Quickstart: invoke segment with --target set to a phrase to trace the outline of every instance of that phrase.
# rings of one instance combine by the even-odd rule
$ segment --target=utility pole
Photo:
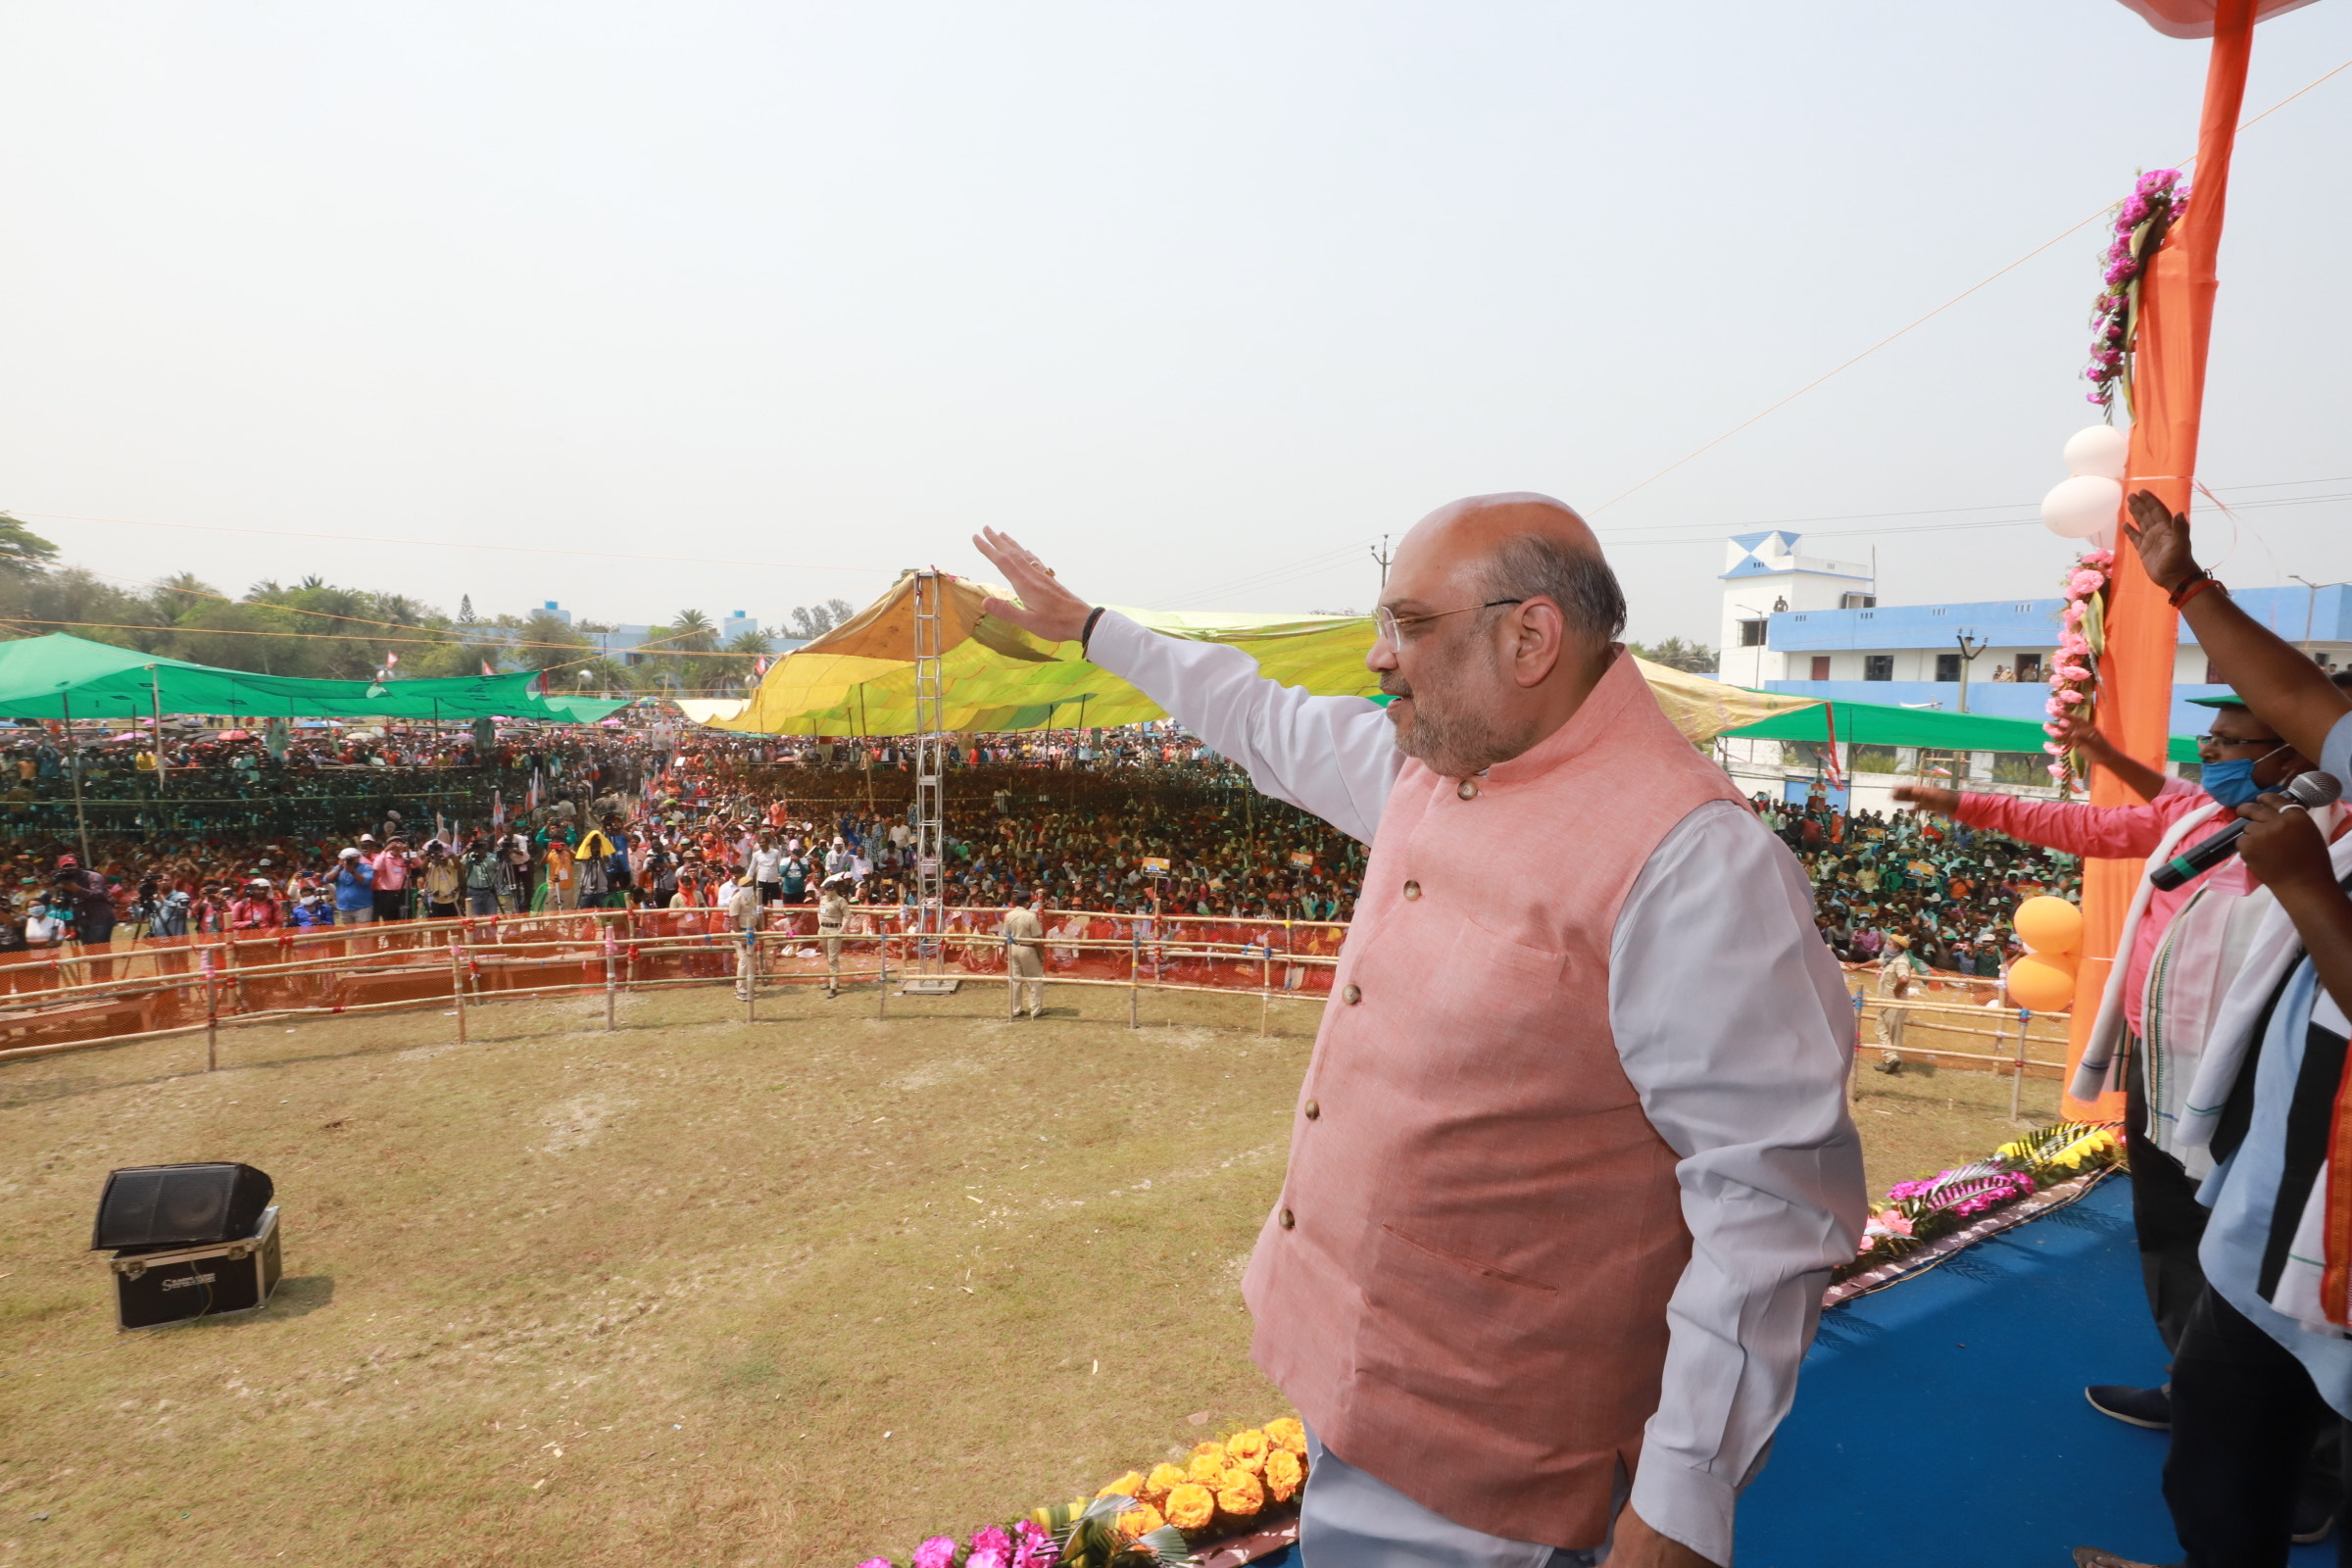
[[[2316,601],[2317,586],[2298,574],[2288,574],[2290,578],[2306,587],[2307,597],[2306,622],[2300,649],[2308,660],[2311,656],[2311,637]]]
[[[1962,713],[1968,712],[1968,690],[1970,670],[1974,660],[1982,654],[1987,645],[1985,639],[1973,639],[1965,629],[1956,636],[1960,652],[1960,672],[1957,709]]]
[[[1370,549],[1371,557],[1380,566],[1380,589],[1384,594],[1392,558],[1387,547],[1391,536],[1384,533],[1380,546]]]

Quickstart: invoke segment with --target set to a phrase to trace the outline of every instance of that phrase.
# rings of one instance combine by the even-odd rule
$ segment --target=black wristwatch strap
[[[1092,609],[1084,624],[1080,639],[1082,655],[1086,654],[1092,636],[1100,619],[1104,612],[1104,608],[1099,606]]]

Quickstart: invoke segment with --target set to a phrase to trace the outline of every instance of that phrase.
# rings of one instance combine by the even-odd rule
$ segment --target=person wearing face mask
[[[2232,858],[2171,892],[2157,889],[2143,877],[2125,926],[2116,963],[2074,1092],[2088,1099],[2119,1083],[2128,1096],[2125,1128],[2134,1222],[2148,1302],[2168,1351],[2176,1349],[2206,1283],[2197,1256],[2208,1211],[2196,1200],[2197,1180],[2170,1149],[2180,1097],[2191,1080],[2214,1012],[2233,974],[2256,914],[2246,896],[2256,891],[2241,861]],[[2151,870],[2234,822],[2237,807],[2314,767],[2238,697],[2199,700],[2216,710],[2200,748],[2201,783],[2166,778],[2120,753],[2091,727],[2074,722],[2064,738],[2117,774],[2145,804],[2119,808],[1898,786],[1894,798],[1969,825],[2078,856],[2144,859]],[[2171,1426],[2169,1386],[2092,1385],[2083,1392],[2095,1409],[2129,1424],[2162,1432]],[[2334,1483],[2322,1477],[2305,1522],[2322,1530],[2334,1510]]]

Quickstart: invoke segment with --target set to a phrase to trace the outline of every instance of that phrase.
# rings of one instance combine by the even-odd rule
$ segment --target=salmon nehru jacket
[[[1619,656],[1572,719],[1527,752],[1468,781],[1441,777],[1396,752],[1387,715],[1367,700],[1319,698],[1264,680],[1240,651],[1161,636],[1105,612],[1088,651],[1250,772],[1255,783],[1371,843],[1364,884],[1298,1101],[1287,1176],[1245,1281],[1258,1359],[1334,1453],[1457,1523],[1502,1538],[1579,1548],[1603,1543],[1624,1482],[1644,1520],[1718,1563],[1730,1562],[1735,1503],[1788,1402],[1830,1266],[1852,1255],[1864,1211],[1859,1148],[1844,1102],[1853,1020],[1841,974],[1814,931],[1810,893],[1788,852],[1756,822],[1727,778],[1664,718],[1632,658]]]

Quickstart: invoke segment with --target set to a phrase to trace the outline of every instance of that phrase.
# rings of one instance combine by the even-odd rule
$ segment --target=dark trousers
[[[2163,1478],[2164,1492],[2188,1568],[2280,1568],[2288,1559],[2291,1514],[2317,1441],[2339,1423],[2298,1360],[2221,1297],[2208,1289],[2190,1313],[2176,1352],[2172,1382],[2173,1428]],[[2352,1568],[2352,1533],[2339,1528],[2336,1538],[2338,1568]]]
[[[2146,1138],[2146,1095],[2143,1068],[2144,1046],[2135,1037],[2126,1042],[2129,1054],[2125,1128],[2133,1219],[2147,1298],[2166,1349],[2176,1352],[2191,1313],[2206,1288],[2197,1253],[2209,1211],[2195,1200],[2198,1183],[2187,1175],[2180,1161],[2158,1149]]]

